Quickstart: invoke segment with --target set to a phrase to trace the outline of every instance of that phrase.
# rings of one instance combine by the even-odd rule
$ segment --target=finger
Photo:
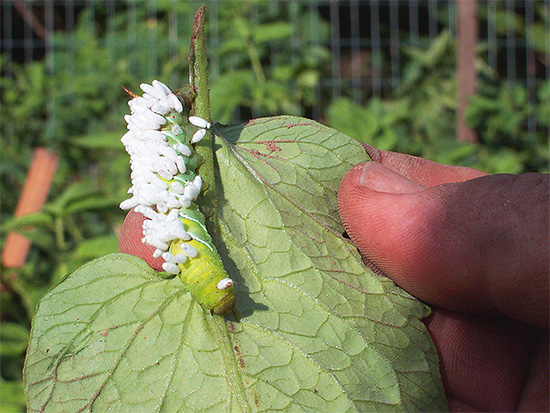
[[[154,258],[153,255],[155,248],[142,242],[143,234],[143,230],[142,226],[145,218],[142,214],[135,212],[133,208],[127,215],[121,227],[119,239],[119,252],[133,255],[143,259],[156,271],[163,271],[162,265],[164,261],[162,257]]]
[[[401,175],[422,185],[430,187],[446,183],[460,182],[486,175],[486,173],[480,171],[472,168],[445,165],[441,164],[415,156],[389,151],[382,151],[369,145],[363,144],[364,148],[371,159],[387,168],[396,172]]]
[[[528,372],[529,362],[533,352],[537,328],[500,316],[471,315],[435,309],[426,324],[438,351],[441,372],[446,394],[450,400],[449,404],[458,403],[483,411],[515,411],[521,397]]]
[[[427,188],[396,173],[375,162],[369,162],[352,169],[343,179],[338,196],[339,212],[348,234],[367,261],[418,298],[444,308],[463,311],[496,312],[543,327],[548,327],[548,176],[538,174],[486,176],[464,182]]]

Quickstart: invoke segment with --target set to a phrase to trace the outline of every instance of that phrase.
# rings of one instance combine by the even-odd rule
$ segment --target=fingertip
[[[410,253],[410,244],[402,242],[404,232],[408,234],[412,242],[422,234],[414,228],[414,212],[422,209],[415,207],[417,201],[409,202],[402,196],[419,191],[424,187],[399,175],[376,162],[368,162],[356,166],[349,171],[343,179],[340,186],[338,196],[338,206],[340,217],[348,235],[361,254],[364,260],[370,268],[399,282],[400,273],[407,272],[408,264],[403,267],[400,257],[407,257]],[[408,220],[400,219],[408,216],[413,218]]]
[[[347,233],[356,247],[363,253],[364,247],[362,232],[362,228],[356,224],[362,221],[361,204],[367,195],[368,189],[363,187],[360,183],[364,163],[355,166],[349,170],[342,180],[339,188],[337,200],[339,215],[342,222]]]
[[[465,182],[444,184],[415,191],[415,182],[372,162],[355,166],[342,180],[338,196],[338,208],[342,222],[352,241],[370,267],[387,276],[416,297],[444,308],[460,311],[498,313],[541,327],[548,327],[548,232],[544,230],[548,225],[548,178],[540,175],[513,176],[509,175],[482,176]],[[459,169],[459,177],[464,176]]]
[[[478,293],[466,294],[473,290],[479,292],[479,288],[473,288],[477,285],[473,280],[457,282],[456,274],[464,271],[464,261],[476,266],[478,255],[472,255],[469,248],[463,248],[463,223],[448,219],[446,207],[438,192],[417,183],[375,162],[368,162],[352,168],[342,181],[338,196],[338,204],[341,220],[351,240],[361,254],[364,262],[374,271],[385,275],[419,299],[448,308],[454,308],[457,294],[462,307],[477,307],[480,298]]]
[[[373,150],[375,149],[366,150],[371,158],[387,168],[392,170],[405,177],[425,186],[432,187],[440,184],[462,182],[486,175],[486,173],[472,168],[459,166],[453,166],[442,164],[426,159],[411,155],[388,151]]]
[[[377,192],[399,194],[413,193],[426,188],[424,186],[419,184],[376,162],[366,162],[363,166],[359,183],[363,186]]]
[[[145,217],[140,213],[135,212],[133,208],[127,215],[121,227],[119,239],[119,252],[136,256],[144,260],[152,268],[157,271],[163,271],[162,265],[164,261],[161,257],[155,258],[153,255],[155,248],[142,242],[143,234],[143,230],[142,228]]]

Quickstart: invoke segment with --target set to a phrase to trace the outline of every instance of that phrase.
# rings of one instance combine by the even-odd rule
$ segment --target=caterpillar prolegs
[[[129,130],[121,139],[130,157],[132,187],[127,191],[133,196],[119,204],[122,209],[133,209],[146,217],[143,223],[143,242],[156,248],[153,255],[164,259],[163,270],[173,274],[178,274],[196,301],[214,314],[229,314],[235,305],[233,281],[228,276],[215,246],[205,226],[205,219],[195,202],[201,191],[202,181],[196,171],[202,161],[192,145],[202,140],[211,124],[204,119],[194,116],[187,117],[188,110],[167,86],[156,80],[150,85],[142,83],[143,96],[134,95],[129,102],[131,114],[125,116]]]

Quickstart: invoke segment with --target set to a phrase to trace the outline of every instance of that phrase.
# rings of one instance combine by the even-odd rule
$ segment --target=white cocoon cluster
[[[185,262],[188,257],[196,257],[198,252],[188,244],[182,244],[182,249],[185,254],[173,255],[168,251],[172,241],[178,239],[187,240],[191,239],[179,217],[179,208],[188,208],[200,193],[202,184],[201,176],[196,176],[193,181],[174,180],[175,176],[186,172],[184,157],[191,157],[192,151],[188,145],[180,142],[170,147],[166,134],[179,135],[183,132],[179,125],[173,125],[170,132],[160,130],[167,122],[165,115],[175,111],[180,113],[184,110],[182,104],[166,85],[154,79],[152,85],[140,84],[141,89],[145,92],[142,96],[133,98],[129,102],[131,114],[126,116],[128,131],[121,140],[130,156],[132,186],[128,191],[133,197],[122,202],[119,206],[125,210],[133,208],[147,218],[143,224],[143,242],[156,248],[155,257],[162,257],[166,262],[162,265],[165,271],[176,274],[180,272],[178,265]],[[200,117],[190,116],[189,122],[200,129],[192,136],[191,142],[196,143],[204,137],[211,124]],[[169,185],[166,181],[173,181]]]

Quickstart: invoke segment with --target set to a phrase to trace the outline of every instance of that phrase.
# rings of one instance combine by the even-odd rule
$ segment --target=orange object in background
[[[58,156],[44,148],[37,148],[34,153],[31,165],[27,175],[25,183],[15,211],[14,216],[17,217],[34,213],[39,211],[46,200],[58,162]],[[24,265],[31,243],[29,239],[18,233],[13,232],[8,234],[4,248],[1,256],[2,264],[7,268],[18,268]]]

